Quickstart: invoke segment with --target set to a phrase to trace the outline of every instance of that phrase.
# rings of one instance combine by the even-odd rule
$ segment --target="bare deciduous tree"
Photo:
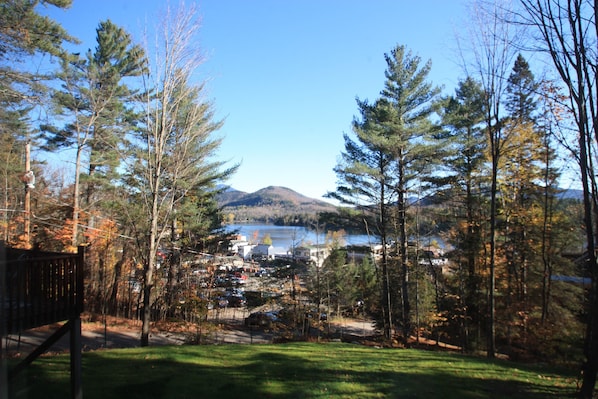
[[[490,217],[489,258],[488,304],[487,327],[487,351],[488,357],[494,357],[496,352],[495,341],[495,282],[497,187],[498,166],[506,137],[501,121],[502,115],[502,103],[505,97],[507,78],[519,48],[515,44],[521,35],[514,31],[514,26],[508,23],[508,15],[510,7],[506,4],[508,0],[489,2],[482,0],[473,0],[470,17],[471,21],[467,39],[471,46],[468,52],[461,48],[462,54],[472,54],[474,59],[470,62],[464,62],[467,76],[472,76],[477,78],[481,84],[485,95],[485,121],[491,161]]]
[[[199,187],[205,187],[231,173],[231,169],[219,173],[221,163],[211,161],[214,151],[219,147],[221,140],[212,138],[212,133],[220,127],[221,123],[212,121],[211,104],[202,98],[203,84],[192,84],[193,75],[204,60],[197,44],[197,34],[201,24],[195,6],[181,7],[175,11],[167,8],[157,39],[153,62],[149,62],[145,83],[146,88],[144,101],[145,121],[136,156],[131,159],[135,161],[133,181],[137,184],[136,190],[143,210],[141,214],[146,224],[143,231],[137,232],[140,239],[140,254],[143,260],[144,280],[141,346],[149,345],[150,315],[158,254],[162,242],[171,227],[177,205],[191,192]]]
[[[569,94],[569,107],[578,131],[577,148],[578,153],[574,154],[579,164],[581,181],[583,188],[584,217],[587,248],[587,263],[592,280],[590,293],[586,336],[584,350],[586,360],[583,366],[583,381],[579,394],[580,398],[592,398],[598,370],[598,266],[596,256],[598,197],[595,166],[598,141],[596,127],[598,120],[598,86],[596,76],[598,61],[597,38],[598,0],[520,0],[524,10],[522,14],[524,24],[534,27],[539,36],[536,38],[541,50],[547,53]]]

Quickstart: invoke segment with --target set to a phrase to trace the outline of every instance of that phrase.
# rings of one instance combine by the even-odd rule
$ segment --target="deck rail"
[[[0,322],[4,324],[6,329],[5,334],[15,334],[28,329],[67,320],[80,314],[83,310],[83,251],[73,254],[33,251],[10,248],[5,248],[6,259],[4,263],[5,283],[3,302],[3,318]]]
[[[65,323],[24,359],[7,372],[6,362],[2,354],[2,345],[0,341],[0,399],[8,396],[7,388],[15,376],[54,344],[63,335],[70,333],[71,377],[71,398],[82,398],[81,373],[81,321],[80,316],[84,308],[84,247],[79,247],[77,254],[49,252],[19,249],[7,247],[0,240],[0,337],[20,333],[28,329],[64,321]]]

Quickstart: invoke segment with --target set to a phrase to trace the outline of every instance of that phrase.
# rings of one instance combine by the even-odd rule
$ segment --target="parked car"
[[[217,297],[217,303],[220,308],[224,308],[228,307],[229,303],[229,301],[227,298],[223,297],[219,297],[218,299]]]
[[[262,268],[255,273],[255,277],[260,277],[269,276],[269,274],[267,270],[263,268]]]
[[[309,319],[311,319],[323,321],[327,321],[329,319],[328,318],[327,314],[322,312],[318,314],[317,310],[313,310],[311,311],[306,313],[306,317]]]
[[[267,327],[271,326],[271,324],[277,320],[276,315],[272,312],[254,312],[249,315],[245,320],[245,327]]]
[[[246,305],[246,301],[244,297],[236,295],[234,295],[228,297],[228,306],[231,307],[242,307]]]
[[[231,284],[236,286],[243,285],[245,284],[245,280],[243,278],[239,277],[232,277],[230,280]]]

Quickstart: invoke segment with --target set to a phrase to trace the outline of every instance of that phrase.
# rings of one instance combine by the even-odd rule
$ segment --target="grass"
[[[409,349],[383,349],[340,343],[291,343],[275,345],[171,346],[96,351],[83,353],[83,386],[85,399],[102,398],[219,398],[402,398],[455,398],[464,399],[487,398],[531,399],[572,397],[576,389],[576,377],[574,372],[450,353]],[[18,377],[12,387],[14,398],[64,398],[69,396],[69,358],[67,354],[40,358]]]

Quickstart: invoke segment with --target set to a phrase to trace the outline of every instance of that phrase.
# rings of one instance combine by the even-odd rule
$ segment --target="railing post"
[[[85,246],[79,246],[77,254],[78,254],[76,276],[76,296],[77,306],[76,308],[79,315],[84,311],[84,275],[85,253]]]
[[[71,399],[82,399],[82,350],[81,327],[81,318],[78,316],[70,321],[70,349],[71,393]]]
[[[71,295],[74,295],[75,305],[71,311],[75,311],[71,320],[70,335],[70,352],[71,374],[71,395],[72,399],[82,399],[82,359],[81,320],[81,313],[83,312],[84,294],[84,260],[85,246],[79,246],[73,272],[74,273],[75,287]]]
[[[7,364],[7,356],[4,355],[2,344],[7,333],[7,314],[5,307],[7,306],[6,295],[6,255],[5,244],[3,240],[0,240],[0,399],[8,399],[8,379],[7,375],[8,371]]]

